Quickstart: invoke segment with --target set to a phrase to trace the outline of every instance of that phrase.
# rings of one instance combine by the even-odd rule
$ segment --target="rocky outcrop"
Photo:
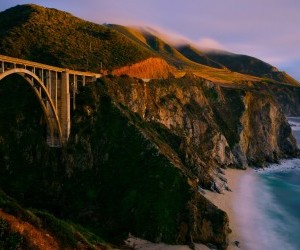
[[[273,83],[267,82],[266,82],[264,88],[266,92],[275,97],[276,100],[279,104],[284,113],[288,116],[300,116],[300,86],[299,84],[294,86],[286,85],[281,85]],[[257,88],[262,88],[261,86],[257,86]]]
[[[240,134],[240,144],[241,150],[247,158],[249,164],[257,166],[263,166],[265,162],[276,162],[280,159],[295,154],[296,150],[296,142],[291,132],[291,129],[287,122],[285,117],[278,104],[274,101],[272,97],[267,98],[265,95],[254,94],[249,92],[244,96],[245,111],[241,119],[241,123],[243,128]]]

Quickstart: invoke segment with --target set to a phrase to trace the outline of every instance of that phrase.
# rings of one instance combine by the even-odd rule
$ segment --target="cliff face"
[[[270,97],[266,100],[266,96],[252,93],[247,93],[244,99],[245,111],[241,119],[241,121],[243,128],[240,135],[240,144],[241,150],[247,158],[248,163],[255,165],[263,165],[265,161],[270,162],[276,162],[278,159],[294,153],[296,148],[296,141],[292,135],[290,126],[287,124],[286,119],[278,104]]]
[[[125,106],[112,101],[104,89],[103,82],[85,87],[77,97],[77,109],[72,118],[72,131],[68,144],[62,150],[50,148],[46,145],[43,130],[30,129],[35,123],[37,127],[43,113],[23,113],[37,105],[32,95],[27,102],[19,103],[15,100],[24,95],[29,89],[18,88],[18,95],[7,95],[6,88],[16,87],[10,82],[4,83],[3,98],[1,113],[4,117],[8,106],[12,106],[19,111],[10,113],[9,126],[1,127],[0,156],[0,183],[5,191],[17,199],[23,205],[45,210],[82,226],[97,235],[107,240],[116,242],[127,237],[129,233],[154,241],[162,241],[172,243],[188,243],[192,241],[212,243],[224,249],[227,245],[228,221],[227,215],[198,193],[197,179],[182,163],[178,155],[168,143],[169,138],[175,142],[179,139],[162,126],[147,123],[137,114],[131,111]]]
[[[299,116],[300,114],[300,85],[297,86],[281,85],[276,84],[272,83],[274,84],[268,84],[267,87],[267,92],[274,96],[284,112],[287,116]]]
[[[191,76],[186,76],[180,79],[173,79],[152,81],[148,83],[134,82],[128,78],[124,78],[107,83],[108,92],[117,102],[121,103],[140,115],[143,119],[151,124],[158,124],[170,133],[177,140],[174,144],[170,139],[170,145],[177,153],[182,161],[201,181],[200,183],[207,187],[212,179],[217,168],[232,166],[244,167],[249,164],[256,164],[263,165],[267,162],[273,162],[280,158],[295,155],[297,151],[296,144],[286,120],[279,106],[270,95],[257,93],[250,90],[239,90],[219,87],[208,81]]]
[[[35,109],[34,96],[29,96],[30,88],[22,89],[22,79],[8,79],[2,84],[0,112],[2,122],[0,128],[1,135],[0,146],[0,182],[3,189],[24,205],[49,211],[55,215],[79,224],[110,241],[114,241],[126,238],[129,233],[154,241],[162,241],[172,243],[188,243],[192,241],[213,244],[224,250],[227,245],[227,237],[229,232],[227,215],[207,200],[199,191],[200,186],[220,192],[226,187],[221,167],[243,167],[248,164],[276,161],[279,157],[292,156],[297,153],[296,145],[288,125],[279,107],[271,96],[248,90],[224,88],[192,75],[188,75],[180,79],[170,78],[163,80],[153,80],[147,83],[126,76],[118,77],[111,76],[100,79],[97,83],[81,88],[76,100],[78,109],[72,114],[72,131],[67,145],[62,150],[50,148],[45,144],[45,134],[41,110]],[[17,86],[11,83],[20,83],[17,94],[11,90]]]

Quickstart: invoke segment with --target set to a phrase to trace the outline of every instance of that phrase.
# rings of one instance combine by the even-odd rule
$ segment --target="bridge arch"
[[[13,74],[17,74],[23,77],[26,81],[32,88],[42,108],[49,129],[49,133],[48,144],[51,146],[61,146],[63,142],[61,125],[58,117],[57,110],[53,102],[49,93],[42,80],[33,72],[23,68],[14,68],[6,71],[0,74],[0,81],[6,77]]]

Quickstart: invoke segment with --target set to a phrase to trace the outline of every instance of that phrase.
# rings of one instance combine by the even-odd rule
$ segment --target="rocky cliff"
[[[104,80],[109,82],[109,78],[103,80],[96,85],[91,85],[81,89],[77,99],[77,109],[72,118],[72,131],[68,144],[64,149],[51,149],[45,143],[45,134],[41,109],[31,113],[37,103],[30,90],[21,79],[13,78],[3,82],[0,114],[7,117],[6,123],[1,123],[0,162],[1,160],[0,179],[1,185],[6,192],[16,198],[23,206],[46,210],[77,225],[79,224],[91,233],[102,237],[108,241],[117,242],[127,237],[129,233],[154,241],[162,241],[172,243],[190,243],[194,241],[214,244],[221,248],[227,247],[228,219],[225,213],[216,207],[198,193],[197,178],[182,163],[178,155],[169,144],[167,138],[178,140],[162,126],[147,123],[137,114],[131,111],[127,107],[112,100],[105,90]],[[18,92],[13,94],[12,88],[16,88]],[[23,102],[16,102],[20,98]]]
[[[27,89],[20,78],[9,78],[2,83],[1,100],[1,124],[0,159],[1,163],[0,176],[1,185],[7,193],[18,199],[22,205],[46,210],[58,216],[80,224],[95,234],[115,243],[124,238],[130,233],[154,241],[162,241],[172,243],[189,243],[193,242],[211,243],[223,250],[227,245],[227,237],[229,232],[227,215],[212,204],[198,191],[205,188],[220,192],[227,186],[222,168],[231,167],[245,168],[249,163],[258,166],[297,154],[297,148],[289,126],[278,104],[272,96],[259,92],[255,89],[234,89],[220,86],[191,74],[179,79],[171,78],[146,82],[126,76],[110,76],[102,78],[95,84],[81,88],[76,100],[78,109],[72,115],[72,130],[68,144],[62,150],[49,148],[45,143],[44,121],[41,110],[33,108],[38,105],[28,86]],[[16,95],[12,88],[18,90]]]
[[[268,93],[275,97],[275,98],[280,105],[282,109],[287,116],[300,116],[300,87],[298,86],[281,85],[273,83],[269,83],[266,88],[265,88]],[[257,88],[262,88],[262,86],[261,86]]]
[[[140,115],[143,119],[151,124],[159,124],[175,138],[177,138],[177,143],[170,143],[186,165],[190,166],[199,177],[207,185],[206,181],[212,173],[214,167],[223,167],[234,166],[243,167],[250,164],[273,162],[278,158],[294,155],[297,151],[295,142],[288,124],[280,107],[271,95],[260,93],[250,88],[245,90],[221,87],[203,79],[191,75],[187,75],[180,79],[154,80],[148,83],[139,82],[125,77],[108,82],[107,87],[110,94],[117,102],[121,103]]]

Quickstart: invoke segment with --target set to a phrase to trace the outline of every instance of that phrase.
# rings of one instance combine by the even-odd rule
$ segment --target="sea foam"
[[[252,171],[242,176],[239,185],[234,203],[234,208],[237,218],[237,223],[241,231],[242,238],[241,247],[242,249],[251,250],[268,250],[279,249],[292,250],[297,249],[288,240],[286,236],[285,224],[281,222],[284,221],[290,225],[293,224],[293,218],[283,209],[278,205],[274,197],[270,188],[262,182],[257,173]]]

